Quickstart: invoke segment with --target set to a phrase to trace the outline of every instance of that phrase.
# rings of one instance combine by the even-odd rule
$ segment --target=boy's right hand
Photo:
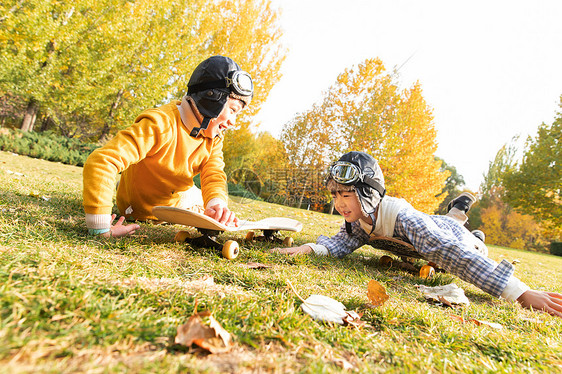
[[[548,313],[552,315],[557,316],[562,318],[562,294],[551,292],[532,290],[528,290],[521,295],[517,300],[523,307],[530,309],[540,310]]]
[[[100,234],[101,235],[107,238],[112,237],[120,237],[132,234],[138,229],[139,229],[141,225],[135,224],[124,225],[125,217],[121,216],[115,224],[111,226],[110,231]],[[115,214],[112,214],[111,221],[112,222],[115,220],[116,216]]]
[[[296,255],[300,255],[312,253],[312,251],[313,251],[311,247],[307,245],[303,245],[299,247],[279,248],[275,248],[270,251],[273,252],[277,252],[283,254],[287,254],[292,256]]]

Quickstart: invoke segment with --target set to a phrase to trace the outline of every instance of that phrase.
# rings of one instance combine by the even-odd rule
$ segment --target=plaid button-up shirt
[[[446,271],[476,286],[495,297],[500,297],[514,271],[513,265],[504,260],[499,264],[471,248],[470,241],[466,236],[472,234],[453,219],[445,216],[431,216],[411,208],[404,208],[399,211],[396,220],[393,236],[409,243],[427,260],[437,264]],[[332,237],[320,236],[316,243],[325,246],[333,257],[343,257],[369,242],[369,234],[364,231],[358,222],[353,222],[351,226],[352,230],[351,234],[347,234],[344,223],[338,233]]]

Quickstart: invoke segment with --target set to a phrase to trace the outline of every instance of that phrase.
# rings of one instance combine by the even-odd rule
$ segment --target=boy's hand
[[[562,294],[551,292],[532,290],[528,290],[521,295],[517,300],[522,306],[530,309],[531,307],[536,310],[540,310],[546,312],[555,316],[562,317]]]
[[[311,247],[307,245],[304,245],[299,247],[279,248],[275,248],[270,251],[275,252],[277,252],[283,254],[287,254],[292,256],[297,255],[309,254],[313,251]]]
[[[239,222],[238,218],[236,217],[234,212],[230,211],[227,207],[221,205],[221,204],[217,204],[207,208],[204,213],[206,215],[210,217],[227,226],[238,226]]]
[[[120,237],[132,234],[138,229],[139,229],[141,225],[135,224],[124,225],[125,217],[121,216],[115,224],[111,226],[110,231],[106,232],[101,235],[107,238],[112,237]],[[115,220],[116,216],[115,214],[112,214],[111,221],[112,222]]]

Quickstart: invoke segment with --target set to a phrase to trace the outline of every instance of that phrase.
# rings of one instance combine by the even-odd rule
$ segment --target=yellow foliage
[[[441,161],[435,161],[434,154],[437,148],[436,136],[431,109],[424,100],[420,84],[416,83],[411,88],[401,91],[395,82],[392,74],[387,73],[381,60],[376,58],[366,60],[357,66],[346,70],[339,75],[335,83],[327,92],[321,105],[316,105],[308,111],[300,114],[284,128],[282,138],[292,165],[298,168],[307,168],[325,169],[329,163],[349,151],[365,151],[377,159],[385,175],[386,187],[389,195],[405,198],[418,209],[428,213],[435,211],[445,196],[440,194],[450,172],[440,170]]]
[[[522,214],[511,210],[505,205],[500,203],[496,203],[482,210],[481,214],[482,224],[480,228],[486,235],[486,242],[491,244],[509,247],[519,249],[533,249],[545,245],[541,241],[541,227],[531,216]]]

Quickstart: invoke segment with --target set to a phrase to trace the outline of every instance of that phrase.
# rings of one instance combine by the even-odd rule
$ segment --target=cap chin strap
[[[369,216],[371,218],[372,222],[372,228],[370,233],[367,234],[371,235],[372,234],[375,228],[376,223],[376,219],[374,213],[370,213]],[[352,227],[350,222],[345,221],[345,229],[348,235],[351,235],[352,233]]]
[[[200,127],[195,127],[191,130],[190,135],[191,136],[195,138],[195,137],[199,136],[199,134],[202,130],[206,130],[210,122],[211,118],[209,117],[204,117]]]
[[[382,199],[385,195],[386,193],[386,189],[378,182],[374,179],[368,176],[364,176],[364,183],[366,184],[377,191]]]

